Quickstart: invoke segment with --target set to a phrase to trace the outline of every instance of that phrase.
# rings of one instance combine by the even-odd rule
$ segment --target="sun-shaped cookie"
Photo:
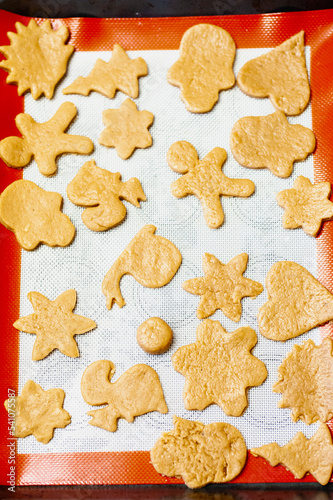
[[[317,421],[326,422],[333,417],[333,347],[331,338],[325,338],[319,346],[315,345],[311,339],[306,341],[302,346],[295,345],[292,350],[286,357],[278,369],[279,378],[273,387],[273,392],[282,393],[282,398],[278,404],[280,408],[291,408],[292,412],[291,417],[293,421],[302,420],[308,425]]]
[[[218,321],[214,321],[207,319],[200,324],[197,330],[197,339],[195,343],[180,347],[172,357],[172,362],[175,370],[185,376],[186,380],[183,395],[185,408],[189,410],[202,410],[213,403],[218,404],[227,415],[234,416],[240,416],[248,405],[247,394],[247,387],[262,385],[267,376],[267,371],[264,363],[250,353],[257,342],[257,337],[255,331],[249,327],[240,328],[232,333],[227,333]]]
[[[47,98],[51,99],[53,95],[55,86],[64,75],[66,71],[68,60],[74,50],[74,46],[65,44],[70,34],[68,28],[63,25],[57,30],[52,29],[50,21],[48,19],[39,27],[32,18],[26,27],[18,21],[15,25],[17,33],[8,32],[8,36],[12,45],[0,47],[0,51],[7,59],[0,62],[0,66],[10,73],[7,79],[7,83],[13,83],[18,85],[18,94],[21,95],[30,89],[32,97],[36,100],[43,92]]]

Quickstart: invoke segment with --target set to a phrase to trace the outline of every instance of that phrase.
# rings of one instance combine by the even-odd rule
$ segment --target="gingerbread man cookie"
[[[246,391],[248,387],[261,385],[267,377],[267,371],[264,363],[250,353],[257,342],[257,337],[255,331],[249,327],[240,328],[232,333],[227,333],[218,321],[214,321],[207,319],[200,324],[197,330],[197,339],[195,343],[180,347],[172,357],[172,362],[175,370],[185,376],[186,380],[183,395],[186,410],[202,410],[213,403],[218,404],[227,415],[234,416],[240,416],[248,405]]]
[[[247,117],[242,118],[236,122],[232,129],[230,141],[231,150],[234,157],[241,165],[250,168],[267,168],[276,176],[285,178],[290,176],[293,170],[293,166],[294,162],[303,160],[314,151],[316,144],[315,136],[311,130],[301,125],[290,125],[284,113],[280,111],[276,112],[267,116]]]
[[[91,91],[96,91],[107,97],[113,98],[117,89],[133,98],[138,97],[139,91],[138,78],[147,75],[148,71],[146,63],[141,57],[131,60],[123,48],[119,44],[115,44],[113,48],[112,55],[110,61],[106,62],[100,59],[97,60],[93,68],[87,77],[79,77],[68,87],[63,90],[63,94],[80,94],[85,96],[89,95]]]
[[[0,62],[0,67],[9,72],[6,82],[13,83],[18,85],[18,95],[21,95],[30,89],[33,99],[37,99],[43,92],[47,98],[51,100],[56,85],[66,72],[68,60],[74,50],[74,46],[65,44],[70,34],[68,28],[62,25],[57,30],[53,30],[51,26],[50,20],[46,20],[39,27],[33,18],[31,19],[27,27],[19,22],[15,23],[17,33],[9,32],[7,35],[11,42],[11,46],[4,46],[0,47],[0,51],[7,59]]]
[[[167,80],[171,84],[181,88],[181,98],[188,110],[194,113],[204,113],[210,111],[218,100],[220,91],[231,88],[235,82],[233,70],[233,64],[236,52],[236,45],[228,32],[217,26],[209,24],[198,24],[188,29],[183,35],[180,47],[180,57],[168,71]]]
[[[130,157],[136,148],[144,149],[152,145],[152,138],[148,130],[154,119],[154,115],[147,110],[138,111],[136,104],[128,98],[121,105],[119,109],[110,109],[103,111],[103,122],[106,127],[101,134],[99,138],[99,144],[109,147],[115,147],[118,155],[121,159],[126,159]]]
[[[82,219],[85,225],[90,229],[94,231],[105,231],[121,223],[124,219],[126,215],[126,208],[121,200],[125,200],[139,208],[140,206],[140,201],[145,201],[146,197],[138,178],[132,178],[126,182],[121,182],[121,176],[119,172],[113,173],[101,168],[97,167],[94,160],[87,162],[83,165],[78,173],[68,186],[67,191],[68,198],[76,205],[92,207],[84,210],[82,214]]]
[[[227,196],[248,197],[252,195],[255,189],[255,185],[251,180],[243,179],[233,179],[226,177],[222,171],[222,167],[228,155],[224,149],[217,147],[212,150],[205,156],[203,160],[199,160],[196,149],[191,144],[186,141],[179,141],[170,146],[167,156],[167,160],[170,168],[176,172],[184,175],[171,184],[171,192],[175,197],[180,198],[190,195],[195,195],[200,199],[206,223],[210,228],[217,228],[223,224],[224,219],[224,215],[221,204],[220,196]]]
[[[81,391],[84,401],[91,405],[109,405],[104,408],[88,412],[88,415],[93,417],[90,424],[104,429],[114,433],[117,429],[117,422],[119,418],[123,418],[128,422],[133,422],[135,417],[153,411],[164,413],[168,412],[159,378],[156,372],[150,367],[144,364],[139,364],[132,367],[122,374],[115,383],[109,382],[115,372],[115,366],[111,361],[105,360],[101,360],[93,363],[87,367],[83,374],[81,382]]]
[[[75,228],[68,217],[61,212],[62,196],[58,193],[45,191],[31,181],[21,179],[14,182],[7,187],[2,193],[0,197],[0,222],[8,229],[14,233],[19,244],[26,250],[34,250],[41,242],[51,247],[58,246],[64,247],[68,245],[73,241],[75,234]]]

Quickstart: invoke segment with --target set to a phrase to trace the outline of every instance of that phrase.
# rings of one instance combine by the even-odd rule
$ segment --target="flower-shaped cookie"
[[[89,138],[82,136],[70,135],[65,132],[77,114],[77,109],[73,103],[67,102],[61,105],[53,117],[45,123],[38,123],[29,115],[25,113],[18,114],[15,120],[17,127],[21,133],[22,137],[11,136],[4,139],[0,142],[0,157],[8,166],[16,168],[27,166],[33,156],[41,173],[46,176],[54,175],[57,170],[56,160],[57,156],[66,153],[89,154],[93,151],[94,147],[92,142]]]
[[[44,391],[41,386],[30,380],[28,380],[23,388],[20,396],[12,397],[5,401],[5,407],[8,412],[15,415],[15,423],[13,431],[13,435],[20,438],[33,434],[38,441],[46,444],[52,439],[55,428],[64,428],[71,422],[71,418],[68,412],[62,408],[65,395],[65,392],[61,389],[51,389]]]
[[[22,179],[14,182],[7,187],[2,193],[0,197],[0,222],[8,229],[14,233],[19,244],[26,250],[32,250],[36,248],[38,244],[43,243],[52,247],[57,246],[63,247],[68,245],[73,241],[75,234],[75,228],[68,217],[61,212],[62,196],[58,193],[45,191],[31,181]]]
[[[319,346],[316,346],[311,339],[307,340],[302,346],[294,345],[292,351],[288,353],[286,357],[278,369],[279,378],[273,387],[273,392],[282,393],[282,398],[277,405],[281,408],[291,408],[292,412],[291,417],[293,421],[304,420],[307,425],[317,421],[326,422],[333,417],[333,365],[332,338],[325,338]]]
[[[318,233],[324,220],[331,220],[333,217],[333,204],[329,199],[331,192],[331,184],[328,182],[321,182],[313,185],[311,181],[303,176],[300,176],[295,180],[293,188],[279,192],[276,197],[278,204],[285,209],[282,219],[283,227],[287,229],[292,229],[302,227],[306,233],[315,237]]]
[[[243,274],[246,270],[248,259],[248,254],[244,253],[237,256],[230,260],[228,264],[223,264],[212,254],[205,253],[203,257],[203,268],[205,275],[204,277],[191,279],[183,283],[182,287],[190,293],[202,296],[197,309],[197,318],[202,319],[212,315],[217,309],[221,309],[226,316],[235,322],[239,322],[242,313],[241,298],[248,296],[254,298],[260,294],[263,290],[263,286],[259,283],[244,277]]]
[[[218,99],[220,91],[231,88],[236,81],[232,69],[236,51],[235,43],[229,33],[220,27],[209,24],[198,24],[188,29],[183,35],[180,47],[180,57],[168,71],[167,79],[170,84],[180,87],[181,91],[181,97],[187,109],[194,113],[204,113],[210,111]]]
[[[155,444],[150,453],[151,461],[157,472],[166,476],[181,476],[188,487],[193,488],[202,487],[209,483],[220,483],[230,481],[240,473],[246,463],[247,451],[242,434],[232,425],[221,422],[205,425],[200,422],[187,420],[174,416],[174,429],[168,432],[164,432]]]
[[[143,149],[152,145],[152,138],[148,130],[154,119],[154,115],[147,110],[138,111],[136,104],[128,98],[121,105],[119,109],[111,109],[103,111],[103,122],[106,127],[102,132],[99,138],[99,144],[109,147],[115,147],[119,157],[123,159],[129,158],[137,147]]]
[[[8,37],[11,42],[11,46],[4,46],[0,47],[0,51],[7,59],[0,62],[0,67],[9,72],[6,82],[18,84],[18,94],[21,95],[30,89],[32,97],[36,100],[43,92],[47,98],[51,99],[53,95],[55,86],[64,75],[66,71],[68,60],[74,50],[74,46],[65,44],[69,36],[69,29],[62,24],[58,30],[53,30],[49,19],[45,21],[39,27],[32,18],[27,27],[19,22],[15,23],[17,33],[8,32]]]
[[[217,147],[212,150],[205,156],[203,160],[199,160],[196,149],[191,144],[186,141],[178,141],[169,148],[167,156],[168,165],[176,172],[184,175],[171,184],[171,192],[175,197],[180,198],[190,195],[195,195],[200,199],[206,223],[210,228],[217,228],[223,224],[224,219],[224,215],[221,204],[220,196],[227,196],[248,197],[253,194],[255,187],[254,183],[250,180],[244,179],[233,179],[226,177],[222,171],[222,167],[227,157],[226,151],[224,149]]]
[[[248,405],[247,395],[246,391],[248,387],[261,385],[267,377],[267,371],[264,363],[252,355],[251,351],[258,341],[255,331],[249,327],[240,328],[232,333],[227,333],[218,321],[214,321],[207,319],[200,324],[197,330],[197,339],[195,343],[180,347],[172,357],[172,362],[175,370],[184,375],[186,379],[183,395],[186,410],[202,410],[213,403],[218,404],[227,415],[240,416]]]
[[[55,349],[59,349],[64,354],[70,357],[79,357],[78,345],[74,339],[74,335],[83,334],[97,327],[96,323],[92,320],[83,316],[77,315],[72,312],[76,304],[76,291],[71,289],[59,295],[53,302],[39,292],[29,292],[28,297],[34,309],[34,313],[19,319],[12,325],[19,330],[36,335],[36,340],[34,344],[32,355],[32,360],[40,360],[44,358]]]
[[[110,61],[106,62],[100,59],[97,60],[93,68],[87,77],[80,76],[68,87],[63,90],[63,94],[80,94],[85,96],[89,95],[91,91],[96,91],[107,97],[113,98],[117,89],[133,98],[138,97],[139,92],[138,77],[147,75],[148,71],[146,63],[141,57],[131,60],[123,48],[119,44],[115,44],[113,48],[112,55]]]

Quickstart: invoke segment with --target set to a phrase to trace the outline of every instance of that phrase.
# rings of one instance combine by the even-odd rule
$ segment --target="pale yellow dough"
[[[159,317],[153,317],[148,319],[139,326],[137,332],[137,341],[140,347],[146,352],[150,354],[161,354],[166,352],[169,348],[172,342],[173,337],[173,333],[169,325]]]

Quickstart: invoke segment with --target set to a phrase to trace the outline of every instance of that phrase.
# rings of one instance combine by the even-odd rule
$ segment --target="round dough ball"
[[[152,317],[147,320],[140,325],[137,331],[137,341],[140,347],[146,352],[150,354],[161,354],[167,351],[172,343],[173,333],[170,327],[166,322],[161,319],[157,317]]]

